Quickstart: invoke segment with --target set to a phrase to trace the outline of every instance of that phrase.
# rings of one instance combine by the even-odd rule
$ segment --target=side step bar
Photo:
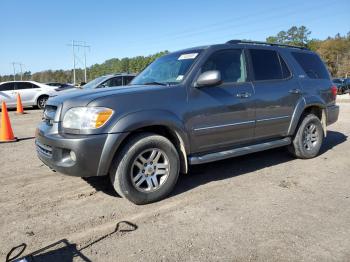
[[[286,137],[286,138],[278,140],[253,145],[239,148],[232,149],[230,150],[213,153],[208,154],[200,156],[195,156],[189,157],[189,162],[193,165],[206,163],[225,159],[233,157],[235,157],[247,154],[266,150],[279,147],[285,146],[290,144],[291,143],[291,139],[290,137]]]

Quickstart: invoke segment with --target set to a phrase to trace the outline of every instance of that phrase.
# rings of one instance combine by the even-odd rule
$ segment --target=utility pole
[[[86,48],[84,47],[84,78],[86,84],[87,82],[87,77],[86,62]],[[85,46],[86,46],[86,42],[84,42],[84,46]]]
[[[16,81],[16,65],[19,65],[20,67],[21,76],[21,80],[23,80],[23,73],[22,66],[23,66],[25,65],[19,62],[13,62],[11,63],[12,65],[14,74],[13,79],[14,77],[14,81]]]
[[[21,74],[21,82],[23,79],[23,73],[22,68],[23,64],[21,63],[19,63]]]
[[[13,62],[12,63],[13,68],[14,76],[13,74],[14,81],[16,81],[15,74],[16,76],[15,65],[17,63]]]
[[[72,48],[73,62],[73,83],[75,86],[76,82],[76,70],[77,60],[81,62],[81,60],[78,55],[76,51],[76,47],[78,47],[78,51],[80,47],[84,49],[84,62],[83,60],[84,68],[84,79],[86,83],[87,81],[87,73],[86,54],[86,50],[88,47],[90,51],[90,46],[85,43],[87,42],[72,40],[71,44],[69,46],[73,47]]]

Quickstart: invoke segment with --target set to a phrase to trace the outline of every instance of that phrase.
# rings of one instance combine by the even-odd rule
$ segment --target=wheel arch
[[[301,98],[298,102],[292,116],[291,122],[288,131],[288,135],[292,137],[295,133],[299,125],[302,118],[307,114],[311,113],[317,116],[320,120],[321,121],[325,136],[326,136],[326,130],[327,132],[326,125],[327,121],[326,116],[326,104],[322,99],[318,97],[313,96],[311,97]]]
[[[45,93],[41,93],[39,94],[38,94],[35,100],[35,104],[37,107],[38,103],[38,100],[42,97],[49,97],[47,98],[51,97],[47,94]]]
[[[106,143],[105,147],[102,153],[103,166],[100,166],[98,175],[103,175],[107,174],[113,159],[120,151],[130,139],[132,137],[136,134],[144,132],[154,133],[165,137],[173,143],[178,152],[180,159],[180,169],[181,173],[188,173],[188,162],[187,155],[190,151],[189,144],[189,140],[183,124],[175,115],[167,111],[156,111],[153,110],[149,111],[145,111],[132,113],[125,116],[118,120],[114,126],[111,129],[109,133],[118,133],[122,134],[122,138],[116,142],[112,139]]]

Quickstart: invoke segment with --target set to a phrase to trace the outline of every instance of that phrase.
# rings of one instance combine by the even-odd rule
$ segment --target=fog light
[[[72,151],[70,151],[70,156],[71,158],[75,163],[76,159],[76,154]]]

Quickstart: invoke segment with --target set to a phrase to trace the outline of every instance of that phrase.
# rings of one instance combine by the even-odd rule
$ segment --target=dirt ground
[[[18,246],[12,256],[24,249],[22,256],[31,254],[32,261],[350,261],[350,144],[348,140],[350,133],[350,103],[341,103],[340,121],[330,127],[328,135],[319,157],[311,160],[297,160],[289,156],[285,149],[272,150],[209,164],[193,167],[189,175],[182,175],[173,194],[161,202],[143,206],[137,206],[116,196],[104,177],[85,180],[52,172],[37,159],[34,144],[35,127],[41,118],[40,110],[29,110],[27,115],[20,116],[10,113],[15,134],[21,141],[9,144],[0,144],[0,261],[4,261],[12,248]]]

